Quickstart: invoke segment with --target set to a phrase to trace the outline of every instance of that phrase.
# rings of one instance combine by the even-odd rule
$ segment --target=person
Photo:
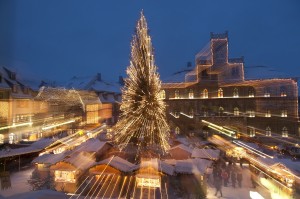
[[[217,196],[217,193],[220,192],[222,198],[222,180],[219,176],[217,179],[216,177],[215,185],[216,189],[215,196]]]
[[[210,181],[210,177],[213,171],[214,170],[210,167],[207,167],[206,170],[205,175],[206,173],[206,177],[208,184]]]
[[[242,178],[243,180],[242,173],[240,172],[238,172],[237,177],[238,184],[241,189],[242,186]]]
[[[227,187],[228,179],[229,178],[228,174],[226,170],[223,170],[221,174],[221,176],[224,182],[224,186]]]
[[[233,170],[231,173],[231,179],[232,185],[235,189],[236,181],[236,174]]]

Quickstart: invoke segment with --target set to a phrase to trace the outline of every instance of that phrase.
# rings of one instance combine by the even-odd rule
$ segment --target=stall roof
[[[218,159],[220,154],[220,150],[208,149],[201,149],[195,148],[192,153],[192,158],[196,158],[213,159]]]

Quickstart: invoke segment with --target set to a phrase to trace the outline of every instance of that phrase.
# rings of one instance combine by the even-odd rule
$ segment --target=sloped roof
[[[45,164],[51,164],[49,165],[55,164],[60,161],[64,159],[67,155],[67,153],[62,153],[58,154],[44,154],[40,156],[39,156],[32,161],[32,163]]]
[[[220,154],[220,150],[208,149],[203,149],[195,148],[192,152],[192,156],[190,157],[195,158],[213,159],[218,159]]]
[[[173,147],[169,149],[169,151],[174,149],[179,148],[183,150],[189,152],[187,153],[192,153],[193,149],[190,148],[183,144],[179,144],[179,145]]]
[[[113,156],[113,157],[108,158],[99,162],[94,163],[92,166],[93,167],[99,165],[108,165],[113,167],[123,172],[131,172],[136,166],[137,165],[133,164],[122,158],[117,156]]]
[[[205,172],[206,168],[212,164],[212,161],[208,160],[200,159],[189,159],[185,160],[177,160],[175,166],[175,171],[176,173],[189,174],[199,174],[203,175]]]
[[[95,162],[92,157],[91,157],[84,155],[84,153],[75,153],[70,156],[68,156],[61,161],[71,164],[78,169],[82,170],[83,171],[87,169],[92,166]]]
[[[156,158],[152,158],[154,159],[142,160],[141,162],[136,169],[140,168],[144,168],[151,167],[158,170],[159,171],[169,175],[173,175],[174,173],[174,167]]]
[[[97,152],[103,148],[106,143],[94,138],[91,138],[89,139],[85,142],[84,142],[80,145],[75,148],[74,151],[75,152]]]

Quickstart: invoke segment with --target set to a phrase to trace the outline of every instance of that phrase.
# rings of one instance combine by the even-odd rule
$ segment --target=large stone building
[[[165,82],[162,86],[162,97],[164,97],[167,104],[167,113],[170,123],[171,129],[177,133],[181,132],[188,133],[194,132],[201,133],[206,133],[210,127],[220,130],[222,128],[228,129],[237,135],[246,136],[270,136],[274,137],[279,136],[285,137],[294,136],[299,136],[298,103],[298,88],[296,79],[290,78],[256,79],[247,80],[244,75],[244,62],[243,57],[231,59],[228,58],[228,32],[221,34],[217,34],[211,33],[210,44],[196,55],[195,64],[195,68],[183,71],[184,76],[184,80],[180,82],[173,81],[169,83]]]

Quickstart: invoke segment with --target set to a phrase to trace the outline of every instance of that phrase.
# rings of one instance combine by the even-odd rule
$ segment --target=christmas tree
[[[162,153],[169,149],[168,139],[169,135],[169,127],[166,121],[165,110],[165,104],[161,95],[161,83],[157,69],[154,63],[154,55],[150,36],[148,34],[148,29],[146,19],[141,11],[141,16],[137,23],[135,35],[133,37],[131,44],[131,58],[130,65],[126,71],[128,76],[125,80],[125,84],[122,90],[122,102],[120,108],[121,111],[120,120],[116,123],[114,141],[122,151],[130,142],[138,146],[139,153],[143,153],[146,151],[152,151],[156,149]]]

